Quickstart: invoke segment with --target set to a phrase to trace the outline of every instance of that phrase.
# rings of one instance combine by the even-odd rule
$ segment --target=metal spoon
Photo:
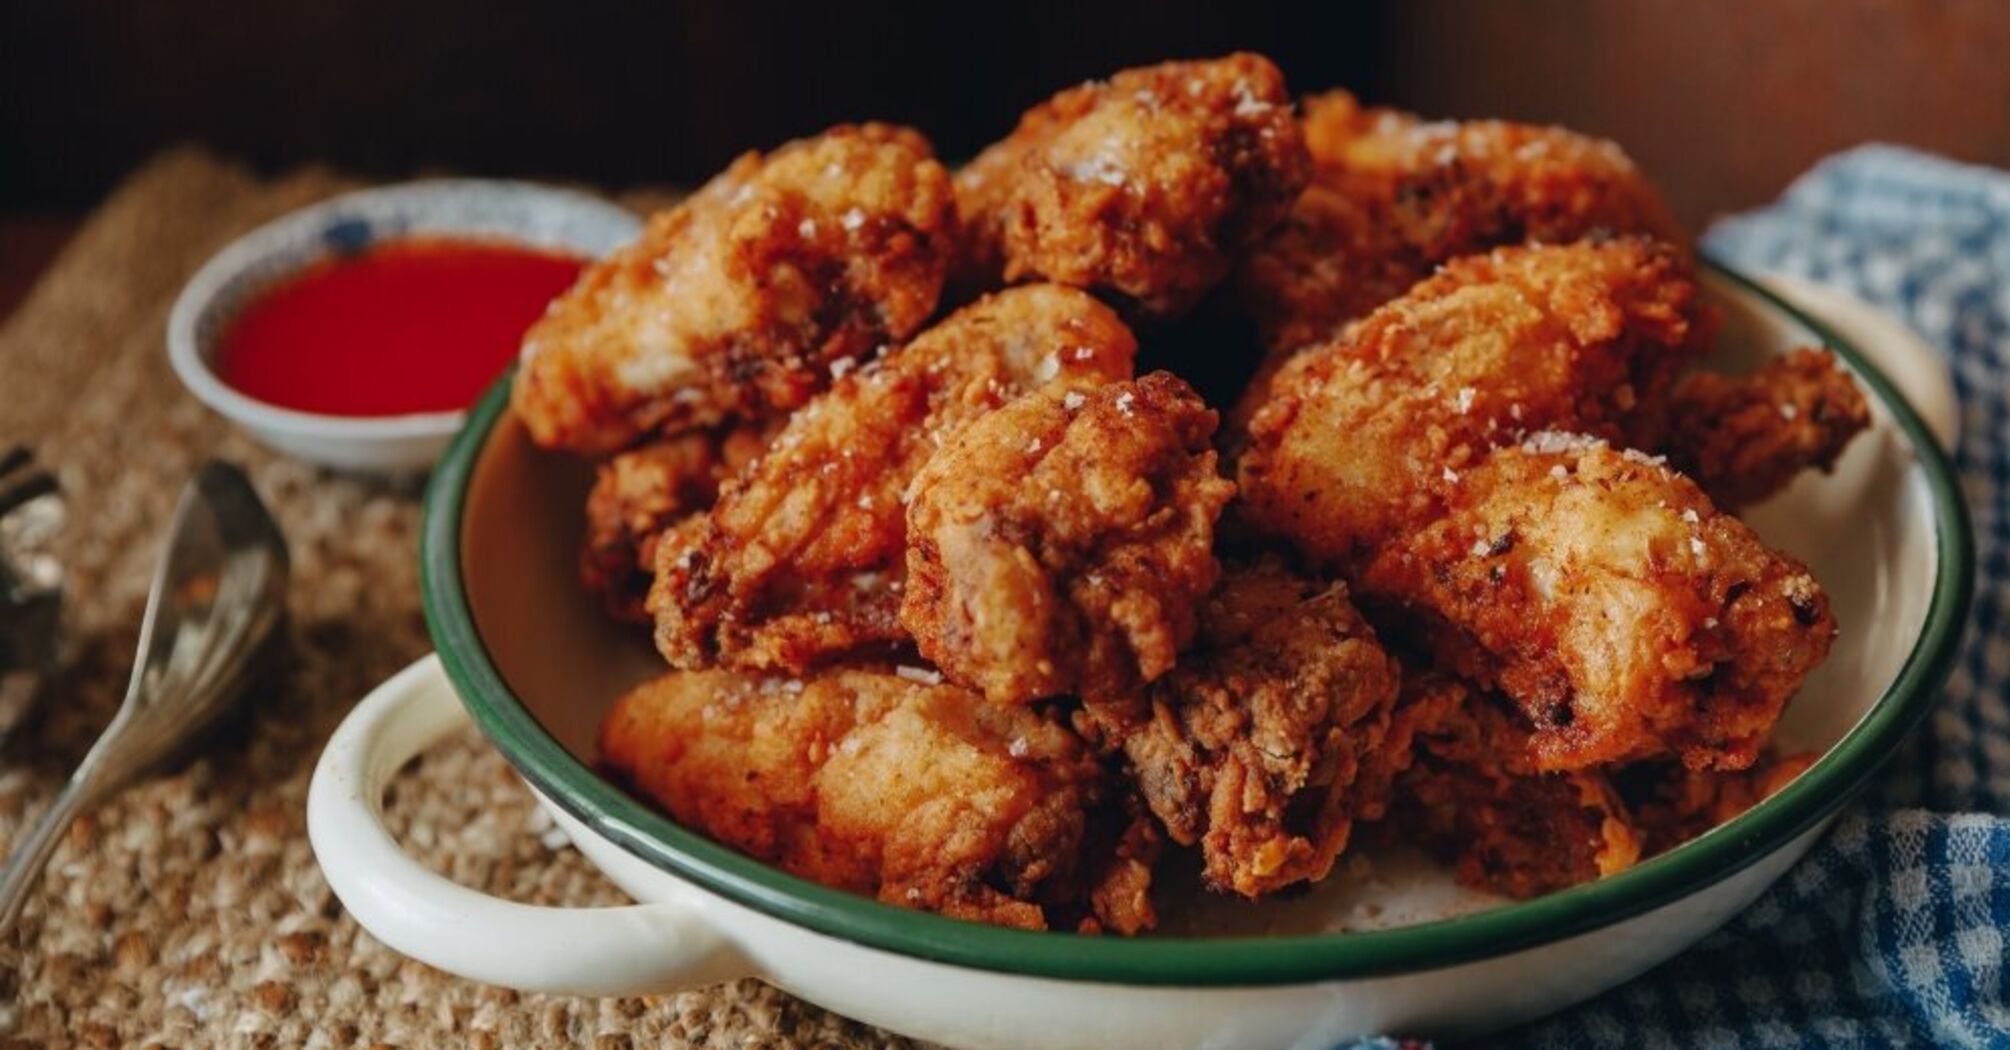
[[[81,810],[95,805],[170,758],[233,707],[248,664],[282,618],[290,563],[282,534],[242,472],[228,463],[213,460],[201,467],[183,491],[171,525],[167,550],[154,577],[141,627],[137,661],[122,706],[53,803],[21,840],[0,879],[0,936],[10,929],[62,833]]]

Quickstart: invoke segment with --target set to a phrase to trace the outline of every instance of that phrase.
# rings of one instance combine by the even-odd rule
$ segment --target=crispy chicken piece
[[[1697,289],[1680,254],[1652,241],[1624,239],[1559,246],[1514,247],[1460,259],[1361,322],[1347,338],[1305,352],[1285,367],[1250,427],[1249,444],[1238,461],[1242,517],[1258,529],[1289,540],[1314,560],[1347,562],[1430,515],[1460,475],[1493,448],[1545,427],[1617,436],[1622,422],[1641,401],[1658,398],[1693,353]]]
[[[1538,126],[1500,121],[1425,122],[1411,115],[1369,109],[1360,135],[1339,138],[1337,151],[1329,148],[1322,130],[1316,165],[1334,165],[1388,182],[1393,187],[1394,215],[1404,242],[1426,260],[1439,262],[1499,246],[1524,243],[1566,243],[1594,233],[1643,234],[1671,243],[1682,243],[1685,237],[1659,193],[1616,143],[1552,126]],[[1307,124],[1323,123],[1355,104],[1351,98],[1329,98],[1307,103]]]
[[[997,702],[1020,703],[1066,694],[1094,700],[1126,696],[1167,672],[1196,630],[1195,608],[1217,580],[1213,527],[1235,486],[1217,475],[1215,453],[1207,447],[1217,419],[1182,380],[1161,371],[1131,382],[1093,384],[1067,380],[1053,382],[969,425],[916,475],[907,512],[907,588],[899,616],[923,654],[951,678]]]
[[[1378,196],[1316,179],[1303,192],[1286,221],[1241,262],[1235,279],[1239,297],[1256,324],[1258,337],[1266,348],[1259,365],[1228,413],[1229,426],[1239,435],[1266,399],[1275,375],[1302,349],[1329,339],[1345,337],[1346,324],[1397,298],[1431,273],[1401,244],[1388,202]]]
[[[677,522],[712,505],[723,481],[758,456],[766,447],[775,427],[732,426],[719,430],[688,432],[619,453],[600,464],[586,504],[587,531],[581,554],[581,576],[588,590],[599,595],[612,618],[625,621],[650,622],[644,603],[654,575],[654,549],[659,536]]]
[[[1402,136],[1425,122],[1420,116],[1390,107],[1363,106],[1356,96],[1344,89],[1334,88],[1300,98],[1300,127],[1314,167],[1313,184],[1380,176],[1385,181],[1404,172],[1390,163],[1372,164],[1353,163],[1352,149],[1363,139],[1373,135]],[[1447,122],[1440,122],[1440,126],[1457,126]],[[1377,151],[1369,150],[1366,155],[1372,157]]]
[[[1534,765],[1541,770],[1582,770],[1595,765],[1673,755],[1692,768],[1740,769],[1752,765],[1784,704],[1827,654],[1837,629],[1825,593],[1799,561],[1769,548],[1742,521],[1718,511],[1695,485],[1648,456],[1580,436],[1544,432],[1493,454],[1444,489],[1445,513],[1430,524],[1388,539],[1353,579],[1361,598],[1417,619],[1439,664],[1510,697],[1531,724]]]
[[[1413,122],[1392,110],[1363,110],[1348,93],[1337,91],[1304,98],[1301,126],[1313,163],[1309,180],[1284,220],[1254,245],[1236,269],[1234,286],[1270,352],[1264,371],[1273,372],[1297,348],[1334,337],[1346,323],[1399,296],[1452,256],[1428,261],[1405,241],[1395,214],[1397,173],[1385,166],[1376,171],[1349,166],[1345,147],[1380,123],[1403,128]],[[1477,246],[1461,254],[1471,254],[1490,246]]]
[[[718,664],[746,669],[803,670],[837,657],[886,650],[906,639],[897,619],[904,577],[905,502],[912,477],[933,454],[973,420],[1050,378],[1113,382],[1131,376],[1136,341],[1115,314],[1085,293],[1049,284],[1009,289],[959,310],[903,347],[844,375],[833,388],[794,415],[762,460],[726,485],[714,509],[677,527],[657,545],[657,580],[649,598],[659,648],[672,665],[692,670]]]
[[[1528,727],[1510,707],[1444,676],[1427,673],[1405,679],[1403,707],[1417,718],[1414,761],[1397,779],[1395,808],[1386,830],[1421,845],[1454,865],[1461,883],[1514,898],[1527,898],[1614,874],[1633,865],[1643,853],[1641,839],[1619,794],[1603,771],[1540,772],[1529,763]]]
[[[1263,399],[1268,380],[1297,348],[1337,336],[1344,326],[1396,297],[1452,259],[1519,243],[1569,243],[1594,234],[1644,234],[1678,245],[1685,241],[1659,194],[1615,144],[1558,128],[1489,121],[1428,123],[1400,111],[1363,108],[1350,94],[1337,91],[1305,99],[1302,126],[1314,162],[1312,179],[1285,220],[1249,254],[1235,282],[1271,353],[1229,422],[1238,431]]]
[[[601,726],[600,749],[606,765],[678,820],[736,849],[805,878],[900,905],[988,923],[1031,929],[1090,927],[1134,934],[1153,925],[1147,889],[1157,843],[1150,826],[1127,813],[1121,790],[1082,741],[1058,720],[1031,708],[991,704],[962,689],[879,671],[837,670],[795,681],[719,671],[669,673],[623,696]]]
[[[1212,888],[1252,898],[1325,877],[1348,842],[1354,822],[1381,817],[1395,771],[1408,763],[1410,747],[1404,723],[1391,729],[1400,671],[1348,599],[1344,585],[1335,585],[1275,613],[1237,640],[1194,655],[1136,699],[1087,704],[1083,715],[1106,747],[1120,747],[1144,800],[1176,843],[1202,847],[1205,880]],[[1257,601],[1239,609],[1237,596],[1210,605],[1241,625],[1249,608],[1267,609],[1283,590],[1259,575],[1252,584],[1234,580],[1223,587]],[[1230,638],[1240,627],[1216,627],[1216,637]]]
[[[961,221],[948,281],[949,296],[977,295],[998,288],[1005,282],[1005,224],[1021,186],[1021,173],[1070,121],[1094,105],[1094,82],[1063,93],[1023,113],[1012,134],[986,148],[953,173],[953,189]]]
[[[1521,243],[1567,243],[1594,234],[1645,234],[1678,245],[1684,238],[1657,191],[1614,143],[1560,129],[1495,121],[1431,122],[1394,110],[1364,108],[1345,91],[1306,98],[1302,125],[1314,165],[1311,181],[1287,220],[1254,250],[1239,284],[1271,347],[1284,350],[1330,337],[1346,322],[1361,317],[1454,258]]]
[[[1629,798],[1635,824],[1642,833],[1645,853],[1655,855],[1675,847],[1737,817],[1774,794],[1812,765],[1816,757],[1812,752],[1781,756],[1768,749],[1750,769],[1736,771],[1692,770],[1674,762],[1655,762],[1623,770],[1615,777],[1622,795]]]
[[[825,386],[833,363],[863,357],[918,330],[936,307],[954,245],[955,204],[948,174],[918,132],[884,125],[841,126],[762,155],[750,151],[681,205],[652,217],[639,239],[590,267],[526,334],[512,404],[538,444],[589,454],[610,454],[654,432],[672,433],[734,419],[758,419],[795,408]]]
[[[1850,440],[1870,425],[1868,403],[1846,370],[1826,351],[1803,349],[1771,361],[1753,374],[1736,377],[1701,371],[1684,377],[1661,404],[1650,407],[1631,429],[1636,446],[1666,453],[1673,465],[1696,481],[1719,507],[1733,510],[1771,497],[1805,469],[1830,470]]]
[[[1243,644],[1260,628],[1298,609],[1303,603],[1327,589],[1327,585],[1295,570],[1273,550],[1226,556],[1220,579],[1201,606],[1195,645],[1200,650],[1221,650]]]
[[[1172,317],[1184,312],[1229,272],[1235,255],[1280,220],[1304,184],[1308,161],[1281,72],[1262,56],[1240,53],[1214,60],[1175,62],[1129,70],[1061,93],[1026,114],[1013,134],[980,154],[955,178],[959,207],[966,222],[959,283],[981,286],[1036,277],[1119,297],[1148,317]]]

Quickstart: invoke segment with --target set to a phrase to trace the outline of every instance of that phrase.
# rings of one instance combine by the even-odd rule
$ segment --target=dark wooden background
[[[777,142],[840,120],[874,117],[916,123],[948,157],[965,156],[1005,130],[1023,106],[1068,83],[1134,63],[1253,47],[1277,58],[1299,91],[1344,84],[1370,98],[1445,116],[1495,116],[1559,122],[1617,138],[1662,181],[1685,222],[1764,202],[1817,157],[1865,139],[1899,140],[1979,162],[2010,163],[2010,4],[1995,0],[1424,0],[1309,5],[1136,0],[1098,5],[929,3],[784,5],[768,2],[495,3],[488,0],[178,0],[0,0],[0,278],[27,268],[126,171],[160,146],[193,140],[271,171],[313,161],[389,178],[429,169],[583,179],[608,186],[700,180],[740,149]]]

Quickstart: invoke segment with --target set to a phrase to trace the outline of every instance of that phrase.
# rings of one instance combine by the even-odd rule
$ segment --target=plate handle
[[[352,711],[324,749],[309,787],[308,827],[311,844],[333,892],[366,930],[397,952],[458,976],[524,991],[605,996],[672,992],[750,975],[753,969],[694,908],[681,902],[575,909],[519,904],[466,888],[427,868],[405,853],[384,824],[382,800],[387,783],[410,759],[466,724],[467,716],[443,674],[436,655],[428,655],[379,686]]]

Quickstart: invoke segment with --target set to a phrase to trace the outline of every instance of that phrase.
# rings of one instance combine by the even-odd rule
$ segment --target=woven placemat
[[[351,184],[322,170],[264,182],[197,150],[177,150],[150,162],[103,204],[0,333],[0,444],[29,441],[58,473],[68,502],[57,552],[68,576],[63,669],[44,692],[38,713],[0,745],[0,848],[45,804],[115,709],[130,665],[141,604],[169,511],[184,480],[203,458],[217,454],[244,465],[289,535],[294,561],[287,654],[256,686],[248,720],[179,772],[137,786],[74,825],[16,930],[0,943],[0,1047],[456,1047],[539,1046],[855,1047],[907,1045],[751,981],[678,995],[607,1000],[525,995],[462,981],[401,957],[360,930],[325,885],[305,835],[304,804],[311,768],[330,731],[369,688],[430,648],[418,605],[416,490],[332,475],[267,453],[190,399],[170,371],[161,340],[173,296],[201,262],[239,232]],[[587,906],[622,902],[622,894],[565,845],[500,756],[472,733],[425,755],[394,786],[387,808],[412,853],[464,883],[518,901]]]

